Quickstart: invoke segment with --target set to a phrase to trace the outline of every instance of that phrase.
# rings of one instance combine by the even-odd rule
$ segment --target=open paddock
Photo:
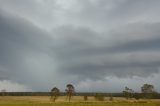
[[[134,99],[130,100],[126,100],[125,98],[118,97],[114,97],[113,101],[111,101],[110,102],[109,97],[105,97],[105,100],[103,101],[97,101],[93,98],[95,97],[88,97],[88,100],[86,101],[83,100],[83,96],[74,96],[71,101],[72,102],[68,102],[66,99],[66,96],[61,96],[54,102],[50,101],[50,96],[1,96],[0,99],[0,106],[160,106],[160,99],[145,100],[145,99],[136,100]]]

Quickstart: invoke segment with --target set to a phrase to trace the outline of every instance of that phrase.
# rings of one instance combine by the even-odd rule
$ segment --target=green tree
[[[141,87],[141,91],[143,95],[143,97],[148,99],[152,98],[153,94],[155,93],[154,86],[150,84],[145,84]]]
[[[73,85],[71,84],[67,84],[66,86],[66,90],[65,90],[67,94],[67,98],[69,101],[69,103],[75,91],[75,89]]]
[[[54,103],[55,101],[58,97],[60,93],[60,90],[58,88],[54,87],[51,91],[51,99]]]
[[[125,91],[124,89],[123,94],[126,99],[132,98],[134,93],[135,92],[131,89],[127,87],[125,87]]]

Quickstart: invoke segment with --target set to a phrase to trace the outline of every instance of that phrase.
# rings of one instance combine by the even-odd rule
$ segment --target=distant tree
[[[51,99],[54,103],[55,101],[58,97],[60,93],[60,90],[58,88],[54,87],[51,91]]]
[[[67,94],[67,98],[69,101],[69,103],[75,91],[75,89],[73,85],[71,84],[67,84],[66,86],[66,90],[65,90]]]
[[[135,92],[131,89],[127,87],[125,87],[125,91],[124,89],[123,94],[126,99],[132,98],[134,93]]]
[[[152,98],[153,94],[155,93],[154,86],[150,84],[144,84],[141,88],[141,90],[143,97],[148,99]]]
[[[155,92],[154,87],[153,85],[148,84],[144,84],[141,88],[141,92],[144,93],[151,93]]]

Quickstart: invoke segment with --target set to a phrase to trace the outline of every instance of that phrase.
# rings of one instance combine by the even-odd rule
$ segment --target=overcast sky
[[[76,91],[81,92],[121,92],[126,85],[136,91],[140,91],[141,86],[146,83],[154,85],[156,90],[160,93],[160,82],[159,84],[160,73],[160,0],[0,0],[0,90],[5,89],[8,91],[48,91],[53,87],[58,87],[62,91],[64,91],[66,84],[70,83],[75,86]]]

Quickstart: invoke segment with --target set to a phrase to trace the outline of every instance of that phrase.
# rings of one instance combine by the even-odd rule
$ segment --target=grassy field
[[[112,102],[108,100],[110,99],[106,97],[105,100],[106,101],[96,101],[95,102],[94,97],[89,97],[87,102],[84,101],[82,96],[76,96],[72,98],[71,102],[68,102],[64,96],[59,97],[57,101],[56,102],[52,102],[50,101],[50,97],[46,96],[3,96],[5,97],[0,97],[0,106],[160,106],[160,100],[138,100],[140,101],[132,100],[127,100],[123,98],[114,98],[114,100]]]

